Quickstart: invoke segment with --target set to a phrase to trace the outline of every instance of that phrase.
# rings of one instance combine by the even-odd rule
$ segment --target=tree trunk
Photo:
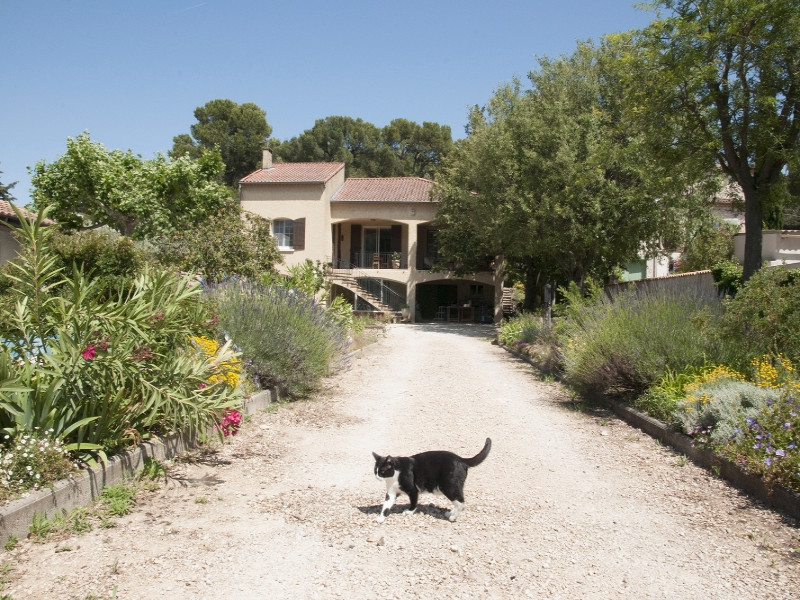
[[[743,280],[747,281],[753,274],[761,268],[762,260],[762,215],[761,198],[762,190],[757,189],[753,186],[741,185],[745,203],[745,240],[743,270]]]
[[[540,271],[534,266],[530,264],[526,266],[525,289],[525,296],[523,305],[523,309],[527,312],[533,311],[540,307],[542,302],[542,296],[543,286],[540,281]]]

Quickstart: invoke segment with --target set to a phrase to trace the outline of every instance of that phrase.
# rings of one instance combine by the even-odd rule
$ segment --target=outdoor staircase
[[[334,270],[329,272],[328,279],[333,283],[345,288],[349,289],[368,302],[375,307],[378,311],[386,313],[398,312],[383,302],[369,291],[360,285],[357,278],[349,270]]]
[[[512,315],[516,312],[516,308],[513,297],[513,288],[508,287],[504,287],[502,291],[502,309],[504,317],[508,317]]]

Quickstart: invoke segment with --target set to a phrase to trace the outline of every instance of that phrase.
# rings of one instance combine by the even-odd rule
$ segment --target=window
[[[294,249],[294,222],[291,220],[277,220],[273,222],[273,234],[276,239],[276,242],[279,248]]]

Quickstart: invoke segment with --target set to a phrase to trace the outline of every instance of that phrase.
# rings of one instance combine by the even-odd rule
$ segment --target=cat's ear
[[[372,454],[375,459],[376,460],[380,460],[382,457],[373,451]]]

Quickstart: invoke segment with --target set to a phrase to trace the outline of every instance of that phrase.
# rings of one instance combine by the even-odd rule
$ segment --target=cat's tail
[[[475,456],[471,458],[462,458],[462,461],[469,467],[473,467],[477,466],[485,460],[488,455],[491,448],[491,439],[487,438],[484,446],[482,450]]]

